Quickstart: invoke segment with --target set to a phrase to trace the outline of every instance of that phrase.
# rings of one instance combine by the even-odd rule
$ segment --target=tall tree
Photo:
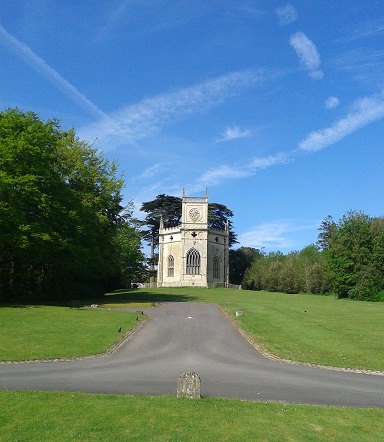
[[[23,113],[17,109],[11,109],[0,113],[0,298],[10,300],[21,296],[30,298],[36,296],[47,298],[82,297],[102,291],[121,274],[116,255],[116,237],[119,227],[125,223],[124,209],[121,204],[123,181],[117,174],[117,164],[104,159],[102,155],[86,143],[76,138],[73,130],[63,132],[57,120],[43,122],[32,112]]]
[[[331,281],[334,292],[340,298],[348,297],[353,299],[368,300],[376,300],[379,292],[384,289],[384,218],[372,218],[362,212],[350,211],[340,219],[333,229],[330,236],[329,247],[325,254],[325,269]]]
[[[181,198],[163,194],[160,194],[156,196],[155,200],[143,203],[140,209],[147,214],[143,222],[144,229],[142,231],[142,236],[150,244],[149,271],[150,281],[151,287],[154,283],[155,271],[155,263],[156,259],[155,250],[158,246],[160,221],[162,217],[165,227],[175,227],[180,223],[181,217]]]
[[[224,205],[216,203],[208,203],[208,225],[212,228],[225,229],[227,221],[228,222],[229,234],[229,247],[231,247],[237,243],[237,236],[233,229],[233,225],[231,219],[233,216],[233,212]]]
[[[331,244],[331,238],[332,234],[336,227],[336,223],[334,222],[332,217],[329,214],[321,223],[321,224],[318,229],[319,230],[318,239],[317,243],[321,249],[326,250],[330,248]]]
[[[229,252],[229,279],[232,284],[242,284],[243,279],[246,269],[250,266],[253,261],[258,259],[263,256],[263,252],[259,249],[248,247],[241,247],[237,249],[231,249]]]

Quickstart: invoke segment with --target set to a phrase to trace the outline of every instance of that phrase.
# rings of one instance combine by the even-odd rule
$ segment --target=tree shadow
[[[96,296],[93,298],[87,298],[64,300],[30,300],[20,301],[13,303],[0,303],[0,307],[15,308],[23,308],[47,306],[58,307],[64,307],[74,309],[84,308],[93,304],[101,305],[104,304],[124,304],[128,303],[143,304],[157,304],[167,302],[185,302],[196,301],[199,296],[193,296],[191,288],[181,288],[168,290],[164,288],[160,289],[149,290],[145,289],[118,289],[113,292],[106,293],[100,296]]]
[[[135,289],[117,290],[112,293],[107,293],[102,297],[97,299],[102,303],[125,303],[129,302],[136,303],[154,303],[152,304],[168,302],[187,302],[196,300],[198,296],[194,296],[189,292],[180,288],[178,293],[165,290],[164,292],[154,291],[143,289]]]

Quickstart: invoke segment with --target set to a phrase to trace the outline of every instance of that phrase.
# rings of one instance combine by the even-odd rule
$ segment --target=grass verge
[[[149,397],[137,396],[93,395],[80,393],[0,391],[0,433],[2,442],[25,441],[130,441],[253,441],[327,441],[331,440],[344,441],[380,441],[384,432],[384,409],[355,409],[347,408],[260,403],[208,398],[199,400],[179,399],[172,397]]]
[[[15,307],[0,307],[0,360],[5,361],[32,360],[77,357],[103,353],[125,333],[133,328],[137,324],[136,317],[140,320],[144,317],[135,313],[129,313],[109,310],[89,309],[71,309],[62,307],[40,306]],[[117,332],[121,326],[121,333]]]

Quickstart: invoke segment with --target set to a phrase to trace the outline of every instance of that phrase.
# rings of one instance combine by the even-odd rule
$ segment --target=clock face
[[[189,216],[192,221],[195,222],[199,221],[202,217],[201,211],[197,208],[191,208],[189,211]]]

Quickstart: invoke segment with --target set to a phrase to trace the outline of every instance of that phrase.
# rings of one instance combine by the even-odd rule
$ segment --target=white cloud
[[[295,220],[276,220],[268,223],[262,223],[256,226],[250,231],[243,233],[238,236],[238,240],[241,246],[248,247],[272,249],[272,250],[281,249],[294,249],[299,241],[294,238],[295,234],[309,230],[317,229],[319,222],[317,221]]]
[[[321,80],[324,76],[323,72],[320,70],[315,70],[317,71],[312,71],[308,74],[312,79],[317,80]]]
[[[332,109],[340,105],[340,101],[337,97],[331,96],[327,98],[324,104],[324,107],[327,109]]]
[[[134,179],[146,179],[154,177],[160,173],[164,172],[165,171],[169,168],[169,164],[159,163],[145,169],[139,176],[138,176]]]
[[[346,117],[339,120],[329,127],[322,130],[312,132],[298,145],[302,150],[309,151],[316,151],[329,146],[339,141],[348,135],[365,126],[377,120],[384,118],[384,90],[380,94],[361,99],[354,103],[353,110]]]
[[[233,167],[226,165],[222,165],[216,168],[211,169],[206,172],[200,177],[198,181],[205,185],[209,185],[216,184],[225,180],[226,179],[243,178],[251,175],[250,169],[239,167]]]
[[[236,125],[231,127],[228,126],[225,130],[216,141],[217,142],[224,142],[229,141],[240,138],[249,137],[251,134],[251,130],[248,129],[242,130],[237,126]]]
[[[278,21],[279,25],[287,25],[292,23],[296,21],[298,17],[297,11],[296,10],[292,5],[288,4],[286,5],[275,9],[275,12],[278,18]]]
[[[244,178],[252,175],[259,170],[268,168],[278,164],[289,162],[289,154],[287,153],[280,152],[266,157],[257,157],[253,159],[245,164],[234,166],[222,165],[216,168],[208,170],[197,181],[203,185],[208,185],[217,184],[227,179]]]
[[[51,82],[89,113],[99,119],[108,119],[108,116],[86,97],[82,94],[71,84],[66,80],[55,70],[46,63],[43,59],[39,57],[27,46],[9,33],[0,24],[0,40],[2,39],[6,46],[25,62],[33,68],[47,77],[50,82]]]
[[[310,71],[309,74],[312,78],[317,80],[323,78],[323,72],[319,69],[320,65],[320,56],[314,43],[302,32],[295,32],[290,38],[289,43],[294,49],[300,61],[306,70]]]
[[[263,81],[265,74],[264,70],[248,70],[235,72],[209,80],[203,83],[167,94],[162,94],[122,108],[111,114],[109,120],[101,120],[79,130],[80,137],[90,140],[98,137],[103,143],[103,149],[122,144],[127,145],[154,134],[160,128],[188,115],[206,111],[225,102],[229,97],[237,95],[245,88],[251,87]]]

